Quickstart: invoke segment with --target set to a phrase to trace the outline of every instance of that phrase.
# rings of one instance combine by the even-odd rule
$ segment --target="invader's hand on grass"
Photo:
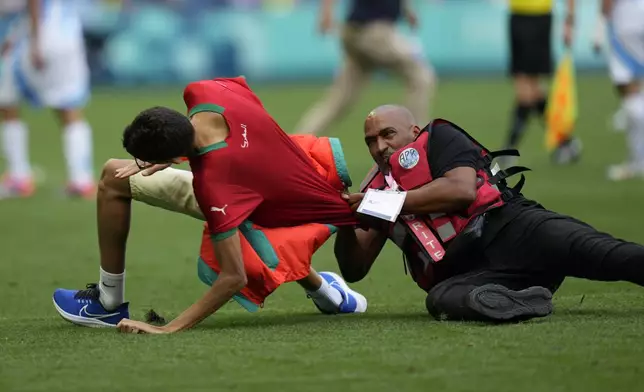
[[[170,331],[163,327],[151,325],[144,322],[127,319],[123,319],[117,324],[117,328],[118,332],[125,333],[129,333],[138,334],[142,333],[153,334],[161,334],[170,333]]]

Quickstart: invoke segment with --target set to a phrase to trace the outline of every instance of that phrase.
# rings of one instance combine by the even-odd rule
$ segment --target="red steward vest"
[[[437,124],[447,122],[467,136],[475,145],[481,148],[481,158],[477,168],[477,193],[475,201],[464,211],[448,214],[442,213],[430,214],[426,216],[402,215],[390,227],[389,236],[403,251],[412,277],[420,287],[428,292],[436,283],[433,278],[433,264],[441,261],[453,240],[466,229],[472,220],[490,210],[502,206],[507,198],[519,192],[525,180],[524,175],[514,188],[508,188],[504,178],[530,169],[523,167],[513,167],[499,171],[493,175],[490,166],[493,158],[504,155],[519,155],[516,150],[507,150],[490,152],[462,129],[454,124],[445,120],[438,119],[429,124],[419,135],[415,141],[395,152],[390,159],[391,175],[401,191],[408,191],[424,186],[433,180],[427,154],[432,127]],[[378,189],[388,188],[385,178],[376,165],[361,184],[362,193],[369,188]]]

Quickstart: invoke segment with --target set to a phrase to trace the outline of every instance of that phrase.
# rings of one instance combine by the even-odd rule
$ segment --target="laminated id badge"
[[[361,203],[358,208],[357,212],[360,213],[393,222],[395,222],[400,213],[406,197],[406,192],[387,190],[368,189]]]

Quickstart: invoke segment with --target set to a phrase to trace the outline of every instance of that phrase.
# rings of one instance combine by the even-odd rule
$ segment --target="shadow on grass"
[[[425,326],[429,328],[440,326],[471,328],[472,327],[489,327],[494,326],[499,327],[526,324],[539,324],[549,322],[549,318],[540,318],[524,321],[517,321],[502,323],[494,323],[470,321],[436,320],[428,314],[420,313],[371,313],[373,314],[349,315],[296,314],[273,314],[257,317],[231,316],[225,319],[221,318],[217,322],[205,323],[196,327],[197,329],[208,330],[247,328],[260,328],[312,324],[318,324],[330,322],[345,326],[353,324],[364,324],[373,323],[381,327],[386,323],[398,326],[402,323],[407,323],[411,327]]]
[[[382,313],[347,315],[334,315],[312,314],[295,313],[293,314],[268,314],[257,317],[242,316],[240,315],[219,318],[216,322],[208,322],[196,327],[198,329],[207,329],[211,330],[235,328],[263,328],[268,327],[291,326],[310,324],[318,324],[330,322],[346,326],[346,325],[353,324],[375,322],[379,323],[386,322],[391,322],[397,324],[401,322],[408,322],[416,325],[420,323],[430,323],[434,320],[426,314],[418,313]]]
[[[252,329],[306,325],[323,325],[329,323],[339,323],[339,326],[348,326],[358,324],[374,323],[382,327],[383,322],[398,326],[402,323],[407,323],[411,326],[417,327],[422,324],[429,328],[437,326],[462,327],[466,328],[477,327],[498,327],[529,324],[533,325],[573,321],[589,321],[609,318],[623,320],[644,318],[644,308],[624,309],[574,308],[556,311],[552,316],[523,321],[504,323],[468,322],[443,320],[439,321],[424,313],[371,313],[351,315],[325,315],[314,313],[277,313],[253,315],[242,314],[219,317],[208,320],[193,329],[198,330]],[[43,327],[50,331],[66,332],[72,333],[78,329],[72,328],[73,324],[60,320],[60,323],[48,323]],[[175,315],[167,314],[167,320],[171,320]]]
[[[579,317],[586,317],[590,319],[595,318],[603,318],[610,317],[608,318],[628,319],[633,318],[642,319],[644,316],[644,307],[640,307],[638,306],[631,309],[591,308],[580,308],[564,309],[559,311],[555,310],[555,314],[558,318]]]

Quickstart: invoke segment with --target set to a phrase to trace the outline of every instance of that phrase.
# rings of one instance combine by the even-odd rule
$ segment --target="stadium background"
[[[593,283],[568,279],[555,297],[555,314],[547,319],[503,327],[432,322],[425,313],[423,292],[405,275],[400,252],[389,243],[366,279],[352,286],[369,297],[369,312],[358,317],[322,317],[295,284],[279,288],[258,314],[250,315],[232,303],[193,331],[173,336],[121,336],[110,330],[89,330],[68,325],[57,316],[50,299],[55,287],[78,288],[99,278],[94,202],[61,198],[65,177],[59,130],[51,113],[25,106],[24,115],[31,131],[31,155],[40,172],[38,194],[27,200],[0,200],[0,391],[186,391],[209,390],[242,391],[393,391],[430,390],[491,392],[638,391],[644,357],[644,291],[632,285]],[[183,110],[182,87],[186,81],[222,75],[244,74],[274,117],[290,133],[304,111],[322,94],[341,58],[336,36],[320,37],[316,30],[317,1],[220,1],[216,0],[130,1],[123,5],[115,0],[102,2],[82,1],[95,88],[86,114],[94,130],[96,174],[109,157],[127,157],[119,143],[123,127],[141,109],[159,104]],[[597,0],[579,0],[574,52],[578,73],[579,119],[576,129],[586,148],[580,164],[567,167],[552,166],[544,149],[542,123],[532,120],[519,163],[531,167],[524,193],[552,209],[577,217],[622,238],[644,243],[641,181],[612,184],[605,180],[606,166],[625,157],[624,135],[610,131],[609,120],[618,104],[606,73],[604,56],[592,54],[591,43],[598,4]],[[412,1],[419,13],[421,27],[417,35],[424,53],[436,67],[440,81],[431,113],[457,122],[492,149],[500,146],[509,125],[513,86],[506,76],[506,6],[503,0]],[[177,315],[205,291],[195,272],[201,225],[192,219],[134,203],[128,254],[126,298],[131,302],[132,318],[141,319],[150,307],[169,318]],[[354,183],[358,183],[371,165],[360,131],[365,114],[376,105],[403,100],[402,85],[383,75],[366,90],[357,106],[332,128],[331,135],[341,138]],[[330,242],[317,253],[313,265],[320,270],[337,270]],[[552,40],[561,54],[560,22]],[[557,0],[556,22],[562,21],[562,0]]]
[[[341,53],[336,39],[319,35],[316,30],[318,0],[184,0],[128,2],[124,7],[116,1],[99,2],[90,0],[85,7],[86,32],[105,41],[101,59],[93,58],[95,81],[103,83],[155,83],[182,82],[219,75],[244,75],[253,82],[279,81],[298,81],[329,78],[340,60]],[[498,73],[505,71],[508,46],[504,37],[507,25],[502,22],[507,12],[506,0],[413,0],[413,5],[421,21],[419,31],[414,36],[419,42],[423,52],[429,54],[439,73],[444,74]],[[597,69],[603,65],[603,60],[593,54],[591,40],[596,21],[598,0],[578,1],[577,27],[578,31],[575,56],[579,69]],[[344,16],[347,1],[338,1],[337,16]],[[562,51],[561,40],[557,40],[557,53]],[[557,1],[558,15],[564,2]],[[554,35],[559,36],[559,24]]]

